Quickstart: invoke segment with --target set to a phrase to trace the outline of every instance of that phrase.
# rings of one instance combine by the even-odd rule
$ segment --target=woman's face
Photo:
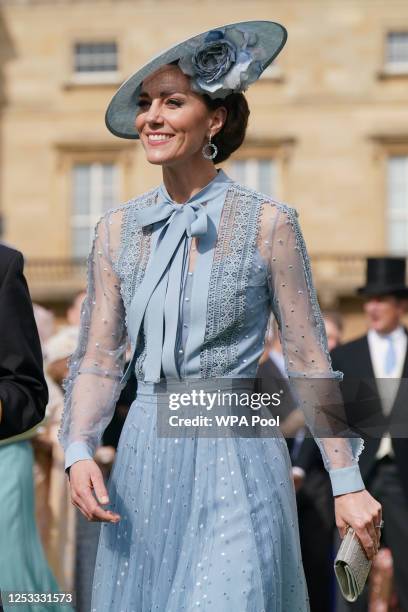
[[[139,106],[135,121],[135,125],[146,153],[147,160],[154,164],[173,166],[195,156],[203,161],[201,150],[210,135],[214,136],[221,128],[225,120],[226,114],[225,108],[221,107],[215,110],[209,110],[200,95],[192,91],[190,87],[190,79],[175,65],[165,65],[144,80],[141,93],[138,101]]]

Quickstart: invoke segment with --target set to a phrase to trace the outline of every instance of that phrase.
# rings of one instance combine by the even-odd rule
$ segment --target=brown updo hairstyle
[[[212,142],[217,146],[218,150],[216,157],[212,160],[215,164],[220,163],[229,158],[232,153],[240,147],[245,137],[250,111],[247,101],[243,93],[231,93],[223,99],[221,98],[212,99],[208,94],[201,94],[204,102],[209,110],[214,110],[222,106],[226,108],[227,112],[227,116],[224,124],[220,131],[212,138]],[[169,65],[178,65],[179,60],[173,60]]]
[[[232,153],[240,147],[245,137],[250,111],[247,101],[243,93],[231,93],[224,99],[219,98],[215,99],[210,98],[207,94],[203,94],[203,99],[206,105],[209,110],[214,110],[222,106],[226,108],[227,112],[225,123],[219,132],[212,138],[212,142],[217,146],[218,152],[216,156],[213,160],[214,164],[222,162],[229,158]]]

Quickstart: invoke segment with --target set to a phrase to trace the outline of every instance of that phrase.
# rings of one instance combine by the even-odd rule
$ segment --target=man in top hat
[[[408,288],[405,283],[406,262],[403,257],[368,258],[366,284],[357,291],[365,297],[364,306],[369,330],[364,336],[335,348],[332,352],[333,369],[344,372],[343,395],[350,424],[358,428],[365,442],[365,448],[360,457],[360,467],[363,479],[369,492],[382,504],[384,523],[381,542],[390,548],[393,554],[395,583],[401,609],[408,612],[408,437],[407,432],[408,394],[404,379],[408,378],[407,330],[402,324],[402,317],[406,311]],[[364,594],[354,604],[347,604],[348,609],[363,611],[367,609],[367,588]]]

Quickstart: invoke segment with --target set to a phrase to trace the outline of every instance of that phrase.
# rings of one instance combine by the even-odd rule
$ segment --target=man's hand
[[[115,448],[111,446],[99,446],[96,450],[94,455],[94,459],[98,466],[102,468],[110,468],[113,464],[115,458],[116,452]]]
[[[341,538],[345,536],[348,526],[352,527],[356,533],[365,551],[368,558],[372,560],[378,552],[381,532],[380,525],[382,518],[382,506],[365,490],[335,496],[335,507],[336,525],[339,530]]]
[[[109,503],[108,495],[105,486],[102,473],[96,462],[91,459],[77,461],[70,468],[70,473],[71,501],[82,513],[89,521],[102,521],[116,523],[120,520],[120,515],[109,510],[104,510],[101,506]],[[95,493],[97,500],[94,498],[93,492]]]
[[[296,493],[298,492],[303,485],[305,477],[305,471],[301,468],[297,466],[293,466],[295,467],[292,467],[292,475],[295,489]]]

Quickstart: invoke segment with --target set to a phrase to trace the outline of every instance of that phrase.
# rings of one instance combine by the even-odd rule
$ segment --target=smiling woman
[[[215,172],[213,162],[205,163],[202,154],[203,142],[212,138],[221,130],[226,119],[227,111],[222,105],[211,111],[205,103],[202,96],[192,91],[190,87],[190,79],[182,72],[178,66],[168,65],[161,68],[145,79],[139,100],[135,124],[146,153],[147,160],[151,163],[174,167],[180,164],[187,164],[193,170],[207,166],[207,170]]]
[[[163,435],[159,425],[169,407],[164,387],[178,393],[186,385],[210,392],[252,389],[270,314],[278,321],[288,374],[329,472],[336,501],[336,522],[343,536],[348,524],[354,527],[370,558],[377,548],[381,506],[366,492],[357,464],[363,441],[345,436],[343,408],[337,387],[342,374],[332,370],[324,327],[311,276],[309,260],[295,209],[233,181],[213,163],[224,160],[243,142],[249,113],[243,91],[258,78],[286,43],[286,30],[277,22],[253,21],[220,27],[194,37],[160,54],[128,79],[113,97],[106,114],[106,126],[118,137],[140,139],[148,162],[162,166],[163,181],[158,187],[108,212],[98,223],[90,259],[87,297],[82,313],[80,343],[71,360],[61,433],[74,503],[89,520],[103,520],[93,583],[92,611],[189,612],[198,608],[210,612],[308,612],[309,604],[301,558],[295,496],[288,450],[282,434],[248,438],[235,435],[214,437],[182,435],[170,422]],[[134,370],[139,384],[123,430],[107,490],[93,455],[124,383]],[[133,348],[129,368],[123,373],[128,335]]]
[[[206,120],[211,118],[221,120],[221,126],[217,129],[208,129],[205,137],[216,146],[217,152],[213,157],[213,163],[220,163],[226,160],[242,143],[245,137],[249,114],[249,109],[245,96],[241,93],[231,93],[224,99],[212,99],[207,94],[198,95],[191,90],[189,78],[185,76],[178,66],[174,64],[164,66],[143,82],[143,88],[140,94],[135,126],[143,143],[143,129],[144,125],[148,144],[153,146],[157,143],[160,145],[180,133],[180,129],[191,133],[191,116],[194,124],[199,130],[197,137],[201,145],[193,150],[187,148],[187,153],[202,153],[203,128]],[[148,159],[152,163],[162,163],[154,159]]]

